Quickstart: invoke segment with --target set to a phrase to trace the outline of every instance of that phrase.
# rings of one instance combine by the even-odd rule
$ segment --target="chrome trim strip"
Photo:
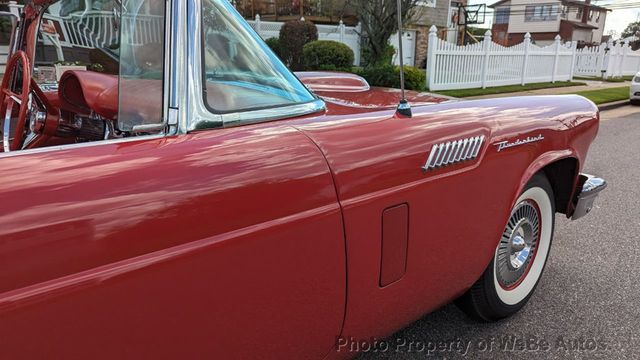
[[[179,17],[177,16],[180,12],[180,1],[167,0],[167,4],[166,8],[169,16],[168,16],[166,36],[166,42],[169,46],[167,50],[165,64],[168,70],[166,75],[168,80],[167,83],[167,87],[168,91],[167,108],[178,108],[178,93],[177,89],[180,78],[178,68],[180,55],[182,52],[178,45],[180,38],[179,27]]]
[[[464,139],[463,142],[459,156],[455,159],[455,161],[459,161],[466,160],[466,159],[464,156],[466,149],[469,145],[469,139]]]
[[[10,127],[13,104],[9,104],[7,107],[4,120],[3,127],[3,148],[4,154],[10,153],[10,137],[9,139],[10,133]]]
[[[444,163],[444,159],[451,145],[450,141],[445,144],[447,145],[441,145],[441,156],[439,160],[436,164],[436,166],[442,166]]]
[[[4,158],[35,154],[45,153],[59,151],[72,150],[82,148],[95,147],[105,145],[121,144],[140,141],[155,140],[166,138],[165,134],[161,134],[157,135],[151,135],[125,138],[99,141],[74,144],[62,145],[38,148],[8,152],[0,152],[0,159]]]
[[[200,126],[212,127],[223,127],[223,118],[219,115],[210,113],[205,106],[203,96],[203,78],[201,61],[202,39],[202,28],[201,17],[202,7],[201,0],[188,0],[183,2],[179,1],[185,5],[180,9],[185,11],[186,24],[183,24],[185,31],[181,33],[181,37],[187,45],[185,57],[185,64],[186,76],[184,80],[186,97],[185,95],[181,104],[186,106],[186,119],[184,125],[184,131],[187,132],[195,130]]]
[[[231,127],[262,122],[307,115],[326,110],[326,106],[323,100],[317,99],[315,101],[308,103],[270,109],[265,109],[256,111],[252,111],[228,114],[222,114],[223,127]]]
[[[471,139],[471,145],[467,151],[466,159],[469,160],[473,158],[473,154],[475,150],[475,148],[477,144],[477,138],[475,137]]]
[[[456,157],[458,156],[458,154],[461,150],[461,148],[462,140],[460,140],[455,143],[455,151],[453,151],[451,156],[449,158],[448,162],[454,162]]]
[[[484,142],[484,138],[483,136],[481,137],[477,137],[476,144],[472,156],[473,159],[477,158],[483,142]]]
[[[438,149],[438,145],[433,145],[428,159],[426,163],[426,167],[427,166],[431,164],[432,164],[433,159],[435,155],[436,150]]]
[[[469,160],[476,159],[479,155],[485,140],[485,136],[482,135],[471,138],[461,139],[433,145],[427,161],[423,167],[423,171],[442,167]]]
[[[461,161],[464,161],[469,159],[469,154],[472,149],[474,146],[474,140],[473,138],[469,138],[468,141],[468,143],[463,153],[463,155]]]

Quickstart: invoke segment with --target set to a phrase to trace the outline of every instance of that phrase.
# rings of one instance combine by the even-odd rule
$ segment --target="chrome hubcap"
[[[516,286],[523,278],[526,274],[535,253],[535,249],[538,242],[540,223],[540,213],[537,207],[531,201],[524,201],[517,206],[513,211],[503,235],[497,251],[496,262],[497,269],[496,273],[499,284],[505,288]]]

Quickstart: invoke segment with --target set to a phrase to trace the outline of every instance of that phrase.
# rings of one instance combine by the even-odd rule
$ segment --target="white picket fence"
[[[640,50],[634,51],[630,47],[628,42],[615,44],[611,40],[607,43],[604,43],[597,47],[585,48],[577,50],[576,63],[576,70],[575,74],[581,76],[594,76],[606,78],[635,75],[640,69]]]
[[[429,89],[433,91],[442,90],[477,88],[544,82],[567,81],[572,79],[573,73],[576,43],[569,48],[561,45],[559,35],[553,44],[545,47],[540,47],[531,43],[531,36],[527,34],[523,43],[510,47],[505,47],[491,41],[491,32],[487,31],[483,42],[465,46],[459,46],[442,40],[437,37],[437,28],[431,27],[429,37],[429,46],[427,62],[427,79]]]
[[[524,42],[508,48],[492,42],[491,32],[487,31],[482,42],[461,47],[437,38],[437,28],[430,28],[427,64],[427,86],[431,91],[489,87],[544,82],[569,81],[575,76],[600,77],[606,78],[635,75],[640,69],[640,50],[634,52],[626,42],[614,44],[612,40],[599,46],[577,49],[577,42],[561,43],[558,35],[553,44],[542,48],[532,43],[530,34],[526,33]]]
[[[606,73],[605,61],[607,60],[605,50],[608,44],[604,43],[597,47],[587,47],[577,50],[576,55],[576,65],[574,75],[578,76],[595,77],[603,76],[603,69]]]
[[[346,26],[342,21],[337,25],[316,25],[318,30],[318,40],[331,40],[343,43],[350,47],[353,51],[355,56],[354,65],[359,66],[361,61],[361,54],[360,35],[361,31],[360,26],[352,27]],[[280,30],[285,23],[279,22],[275,22],[261,21],[259,14],[254,21],[248,21],[255,31],[265,40],[272,38],[278,38]]]

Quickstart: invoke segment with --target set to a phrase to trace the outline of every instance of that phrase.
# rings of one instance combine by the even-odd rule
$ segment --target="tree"
[[[637,36],[640,31],[640,21],[635,21],[637,22],[630,23],[624,31],[622,32],[621,37],[623,39],[628,37]]]
[[[387,45],[391,36],[398,31],[397,14],[397,0],[349,0],[349,2],[355,9],[362,26],[362,30],[365,36],[363,45],[367,48],[370,53],[370,59],[371,65],[376,65],[382,63],[388,58],[387,54]],[[420,0],[401,0],[402,8],[402,17],[405,22],[411,18],[412,12]]]
[[[280,41],[280,56],[292,71],[300,71],[304,70],[303,51],[305,45],[311,42],[318,40],[318,31],[316,25],[309,21],[297,20],[293,20],[285,23],[280,30],[279,43]]]

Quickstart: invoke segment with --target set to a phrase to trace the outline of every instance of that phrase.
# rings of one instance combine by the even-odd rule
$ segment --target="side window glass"
[[[228,0],[202,0],[202,35],[203,49],[202,60],[205,103],[212,113],[242,112],[247,111],[288,106],[307,103],[316,99],[282,63],[237,13]]]
[[[121,36],[119,50],[120,58],[119,125],[120,129],[129,131],[138,126],[161,124],[163,119],[163,83],[165,32],[164,20],[166,0],[123,0],[120,23],[121,27]]]
[[[163,78],[165,31],[165,0],[62,0],[50,5],[42,22],[36,49],[36,58],[34,76],[42,89],[49,92],[57,92],[63,74],[71,70],[79,74],[79,85],[84,84],[84,80],[100,83],[95,88],[78,95],[77,102],[90,108],[84,114],[68,113],[69,108],[63,109],[64,115],[74,118],[98,115],[110,120],[105,138],[133,136],[141,133],[133,131],[142,126],[163,124]],[[93,103],[91,97],[99,97],[100,101]]]

